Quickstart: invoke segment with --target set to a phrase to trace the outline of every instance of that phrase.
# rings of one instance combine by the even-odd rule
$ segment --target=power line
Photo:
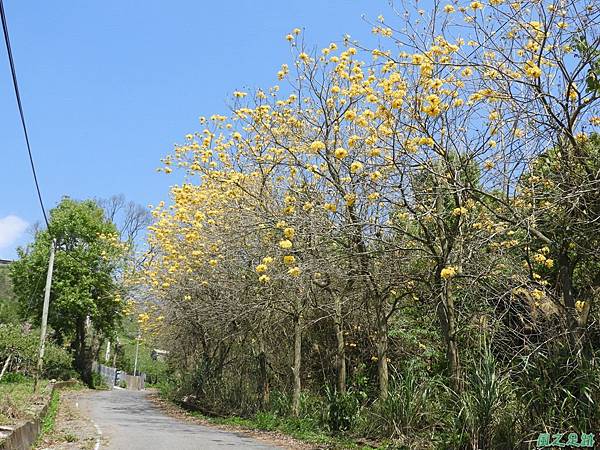
[[[40,189],[31,149],[25,118],[18,85],[16,71],[11,48],[7,22],[3,2],[3,0],[0,0],[0,12],[4,35],[5,42],[12,76],[13,85],[17,102],[26,143],[30,163],[36,188],[37,194],[45,222],[48,229],[49,229],[49,224]]]

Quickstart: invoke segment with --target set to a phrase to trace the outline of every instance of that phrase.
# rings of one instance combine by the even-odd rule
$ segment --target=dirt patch
[[[64,391],[60,393],[60,401],[55,423],[54,429],[43,437],[36,447],[37,450],[68,450],[83,449],[90,450],[94,448],[97,438],[97,434],[93,425],[77,406],[77,397],[82,393],[75,391]]]
[[[211,423],[210,421],[192,416],[185,410],[169,402],[162,399],[155,391],[149,395],[149,399],[158,407],[167,414],[178,419],[224,431],[236,433],[241,433],[254,439],[287,449],[292,450],[313,450],[327,448],[321,446],[305,443],[284,434],[277,432],[266,431],[251,429],[240,426],[224,425]]]

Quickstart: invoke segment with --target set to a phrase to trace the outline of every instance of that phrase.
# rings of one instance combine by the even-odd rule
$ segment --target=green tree
[[[56,208],[51,211],[49,230],[38,231],[33,243],[26,248],[18,250],[19,258],[11,267],[14,292],[19,301],[22,317],[32,319],[35,324],[40,320],[43,302],[43,280],[46,274],[51,240],[56,238],[56,253],[48,321],[57,342],[69,342],[75,357],[75,367],[85,382],[91,383],[91,363],[94,355],[98,352],[102,339],[112,335],[122,316],[122,307],[116,275],[119,270],[125,246],[119,241],[117,227],[106,219],[101,208],[93,201],[80,201],[64,198]]]
[[[9,266],[0,265],[0,324],[5,323],[16,323],[18,320],[17,307],[12,290],[12,285],[10,279]]]

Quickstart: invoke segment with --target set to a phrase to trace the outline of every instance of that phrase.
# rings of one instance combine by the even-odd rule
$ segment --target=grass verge
[[[30,379],[23,379],[15,382],[4,382],[0,383],[0,425],[12,425],[18,422],[29,419],[35,415],[48,397],[49,394],[47,381],[42,381],[39,393],[35,394],[33,391],[33,381]]]
[[[169,414],[178,417],[188,417],[201,424],[214,426],[225,431],[242,432],[256,438],[263,439],[288,448],[308,449],[317,448],[337,449],[370,450],[377,449],[381,450],[394,448],[383,442],[377,444],[346,435],[332,435],[319,428],[313,420],[305,418],[279,417],[269,412],[259,413],[255,417],[245,418],[236,416],[228,417],[220,417],[208,416],[196,411],[191,411],[174,402],[158,390],[153,397],[156,403]]]
[[[278,417],[268,413],[260,413],[251,418],[232,417],[222,418],[208,417],[196,412],[190,412],[189,414],[195,417],[200,418],[212,424],[243,428],[247,429],[281,433],[304,443],[317,445],[332,449],[372,450],[378,448],[383,449],[387,447],[375,447],[362,444],[350,437],[341,435],[337,436],[332,435],[320,430],[309,420],[300,418]]]
[[[52,393],[47,412],[45,417],[42,423],[42,428],[38,441],[47,433],[51,432],[54,427],[55,421],[59,406],[60,402],[60,395],[59,391],[55,389]]]

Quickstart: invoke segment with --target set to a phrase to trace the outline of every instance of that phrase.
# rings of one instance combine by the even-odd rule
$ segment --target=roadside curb
[[[51,387],[48,399],[36,416],[36,417],[21,424],[14,427],[0,427],[0,430],[10,432],[0,443],[0,450],[29,450],[39,436],[42,426],[43,421],[46,416],[51,399],[55,389],[59,389],[77,384],[75,380],[70,380],[53,383]]]

